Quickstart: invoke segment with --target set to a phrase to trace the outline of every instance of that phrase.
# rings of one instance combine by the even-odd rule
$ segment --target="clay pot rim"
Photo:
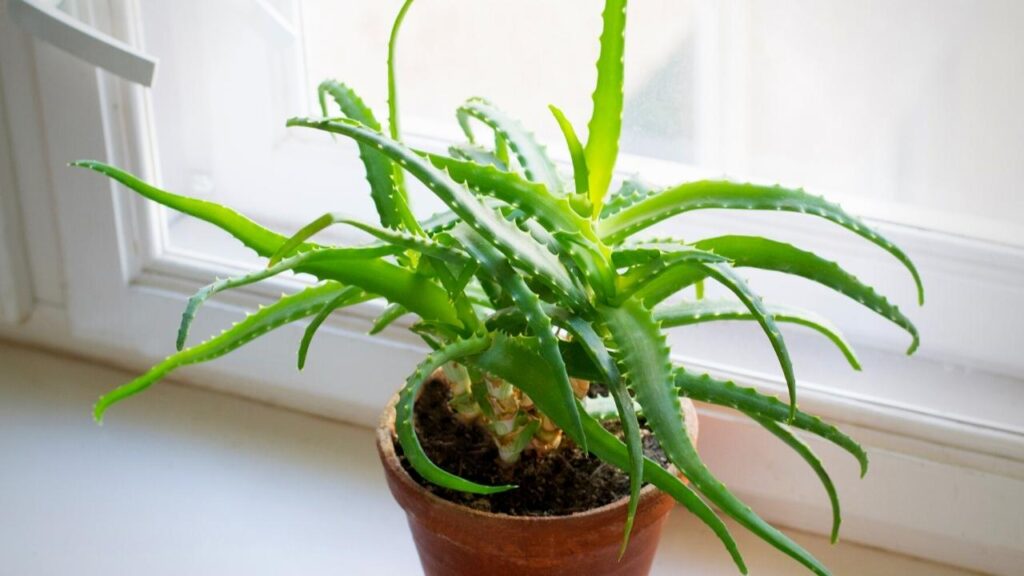
[[[572,519],[593,517],[605,515],[615,515],[628,506],[629,499],[628,495],[605,505],[579,512],[561,515],[515,515],[483,511],[456,503],[434,494],[410,476],[399,460],[394,447],[397,438],[394,427],[396,417],[395,406],[398,400],[398,393],[391,398],[382,414],[376,429],[376,439],[387,466],[393,470],[397,479],[408,486],[435,505],[472,516],[506,522],[518,522],[526,524],[551,523]],[[668,497],[652,484],[646,484],[641,488],[639,506],[643,507],[650,501]]]

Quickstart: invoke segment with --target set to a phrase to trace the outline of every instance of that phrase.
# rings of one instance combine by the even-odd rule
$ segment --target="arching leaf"
[[[485,99],[479,98],[471,98],[457,109],[457,118],[470,142],[475,142],[475,136],[468,119],[475,118],[494,130],[509,147],[519,163],[527,179],[542,184],[549,193],[556,196],[563,195],[562,182],[553,163],[548,156],[544,147],[537,142],[532,133],[526,130],[520,123]]]
[[[837,205],[798,189],[736,183],[725,181],[698,181],[679,185],[650,196],[639,202],[601,221],[599,231],[603,239],[610,244],[616,244],[633,234],[652,225],[683,212],[701,209],[733,209],[786,211],[815,215],[835,223],[857,234],[887,251],[902,263],[912,275],[918,290],[919,303],[924,301],[923,288],[919,274],[908,256],[894,244],[860,220],[850,215]]]

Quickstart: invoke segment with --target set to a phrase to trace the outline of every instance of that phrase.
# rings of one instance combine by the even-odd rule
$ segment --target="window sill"
[[[98,574],[103,573],[193,574],[220,573],[327,573],[390,574],[419,573],[418,561],[401,512],[386,490],[368,430],[203,390],[174,385],[161,385],[117,409],[102,428],[91,423],[88,411],[98,394],[128,377],[127,373],[0,343],[0,422],[5,423],[0,445],[8,472],[0,475],[0,507],[11,521],[0,524],[0,554],[13,572]],[[734,574],[730,561],[712,535],[687,514],[677,510],[671,519],[652,574]],[[797,533],[796,537],[839,574],[959,576],[967,572],[847,543],[829,546],[824,538]],[[752,569],[762,575],[793,574],[795,564],[737,528],[733,529]]]

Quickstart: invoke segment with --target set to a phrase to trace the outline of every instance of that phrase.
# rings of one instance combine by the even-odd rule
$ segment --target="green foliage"
[[[284,324],[310,318],[297,353],[301,370],[316,332],[333,311],[379,299],[386,303],[368,331],[376,334],[400,318],[413,316],[411,328],[433,350],[402,387],[397,408],[396,435],[410,463],[426,481],[457,490],[487,494],[515,487],[478,485],[432,463],[422,450],[413,421],[417,392],[439,367],[458,361],[465,402],[478,404],[481,419],[498,418],[486,386],[466,384],[486,380],[527,396],[537,413],[557,425],[571,441],[630,476],[630,499],[622,547],[627,545],[642,484],[647,481],[672,496],[714,530],[742,573],[747,571],[733,538],[709,503],[816,574],[829,573],[807,551],[762,520],[708,471],[688,436],[680,396],[739,410],[795,450],[820,478],[833,508],[833,540],[841,520],[836,490],[821,462],[790,428],[815,434],[852,454],[866,474],[868,457],[859,445],[836,428],[797,408],[795,371],[777,322],[793,323],[816,330],[835,344],[853,368],[860,369],[854,350],[834,326],[814,313],[764,301],[736,271],[744,266],[784,273],[816,282],[853,299],[907,331],[917,347],[918,333],[910,319],[880,294],[835,264],[800,248],[762,237],[723,236],[691,242],[669,239],[630,239],[634,234],[681,213],[705,209],[786,211],[816,215],[855,233],[894,256],[910,271],[922,301],[921,278],[905,253],[867,225],[835,205],[799,190],[722,181],[698,181],[659,189],[628,178],[610,198],[622,118],[625,0],[606,0],[592,111],[585,146],[563,113],[552,107],[573,163],[572,182],[564,180],[537,139],[517,121],[484,99],[470,98],[456,113],[469,142],[451,145],[447,155],[418,152],[401,142],[397,102],[396,51],[398,32],[413,0],[404,2],[388,44],[388,134],[368,107],[349,86],[330,80],[318,88],[325,116],[329,97],[344,117],[294,118],[287,125],[319,130],[356,141],[381,227],[329,212],[287,238],[226,207],[161,190],[109,165],[87,160],[73,164],[104,174],[146,198],[219,227],[267,260],[267,268],[205,285],[189,300],[181,320],[177,351],[143,375],[102,397],[94,409],[97,420],[115,403],[148,387],[179,367],[215,359]],[[665,330],[720,320],[756,321],[775,352],[789,392],[789,401],[673,365]],[[204,301],[223,292],[289,272],[308,273],[321,284],[283,297],[201,344],[185,348],[189,327]],[[447,212],[416,220],[404,184],[408,173],[446,204]],[[373,239],[356,246],[325,246],[310,239],[334,224],[355,227]],[[646,425],[690,484],[642,454],[641,427]],[[526,420],[503,450],[527,451],[543,431],[537,420]],[[571,377],[605,383],[610,395],[579,401]],[[702,300],[704,280],[718,281],[736,296],[734,300]],[[602,418],[621,421],[622,440],[601,426]],[[490,137],[478,139],[473,124],[483,124]],[[689,298],[688,287],[698,287],[698,298]]]

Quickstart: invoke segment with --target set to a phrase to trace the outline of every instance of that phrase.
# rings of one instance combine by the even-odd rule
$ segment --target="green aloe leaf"
[[[572,161],[574,174],[575,190],[576,195],[587,195],[589,187],[589,172],[583,147],[571,123],[561,110],[553,105],[549,105],[550,110],[555,118],[564,136]]]
[[[748,416],[796,451],[812,468],[819,477],[828,495],[833,510],[833,521],[831,539],[833,543],[837,542],[841,518],[838,496],[830,477],[821,462],[809,447],[784,426],[770,419],[748,413]],[[589,416],[600,421],[617,420],[620,416],[618,402],[609,397],[600,396],[592,398],[588,398],[583,401],[585,411]],[[637,402],[632,402],[635,414],[642,415],[642,408]]]
[[[612,257],[615,267],[633,266],[616,279],[618,300],[623,301],[637,294],[646,295],[649,285],[680,265],[697,265],[699,270],[704,270],[698,265],[727,262],[726,258],[713,252],[682,244],[661,246],[646,246],[628,247],[616,250]]]
[[[508,145],[521,167],[527,179],[542,184],[549,193],[556,196],[564,194],[562,182],[553,163],[548,156],[543,146],[538,143],[533,134],[528,131],[516,120],[483,98],[471,98],[457,109],[457,118],[470,142],[475,142],[475,136],[468,118],[474,118],[489,126]]]
[[[752,388],[746,388],[738,386],[732,382],[713,378],[706,374],[694,374],[677,367],[673,375],[675,385],[679,392],[691,399],[736,409],[748,415],[780,422],[789,419],[789,406],[774,397],[763,394]],[[868,456],[862,447],[851,438],[833,426],[816,417],[798,410],[796,416],[788,424],[792,426],[815,434],[847,451],[856,458],[860,465],[862,478],[868,471]]]
[[[762,519],[724,487],[704,465],[686,432],[686,425],[678,398],[672,389],[672,369],[669,359],[669,352],[657,323],[639,301],[631,300],[618,307],[604,307],[599,310],[619,350],[619,362],[625,368],[624,374],[643,409],[647,422],[670,459],[702,494],[742,525],[767,542],[819,575],[828,575],[828,570],[808,552]]]
[[[603,239],[610,244],[618,243],[636,232],[680,213],[701,209],[724,209],[769,210],[805,213],[821,217],[839,225],[857,234],[887,251],[902,263],[912,275],[918,291],[919,302],[923,304],[924,299],[923,286],[918,272],[908,256],[894,244],[837,205],[798,189],[735,183],[726,181],[699,181],[682,184],[653,195],[601,221],[599,231]]]
[[[571,416],[570,426],[574,437],[580,440],[582,448],[586,449],[586,437],[583,431],[573,389],[568,376],[551,322],[536,294],[530,290],[523,278],[515,272],[506,259],[495,249],[467,227],[457,227],[453,232],[466,248],[477,260],[481,265],[481,271],[494,279],[511,298],[515,305],[522,313],[528,325],[539,343],[539,351],[545,362],[549,364],[556,379],[557,385],[556,391],[561,399],[563,406]]]
[[[332,258],[331,252],[324,252],[296,267],[295,271],[312,274],[321,280],[335,280],[345,284],[357,285],[367,291],[401,303],[425,319],[458,326],[460,322],[444,291],[426,279],[382,260],[364,261],[357,265],[340,265],[344,259]],[[204,220],[221,228],[263,257],[273,257],[288,238],[263,227],[233,210],[214,203],[178,195],[158,189],[117,168],[96,161],[80,161],[72,165],[88,168],[106,175],[145,197],[183,213]],[[301,251],[323,247],[310,243],[305,243],[295,249]]]
[[[71,166],[90,169],[105,175],[115,180],[144,197],[182,213],[208,222],[220,228],[234,237],[261,256],[268,257],[277,251],[285,241],[286,237],[270,230],[231,209],[215,203],[175,194],[159,189],[120,169],[97,161],[84,160],[71,163]]]
[[[467,186],[473,191],[491,196],[538,219],[551,232],[560,231],[585,235],[591,242],[597,242],[597,237],[591,226],[590,222],[576,214],[571,207],[568,198],[550,196],[542,184],[529,181],[514,173],[500,170],[493,166],[455,159],[440,155],[424,154],[437,169],[445,171],[454,181]]]
[[[730,267],[720,264],[704,264],[710,276],[726,287],[736,295],[760,325],[772,346],[784,375],[790,397],[790,419],[794,418],[796,413],[796,381],[791,359],[783,336],[778,328],[774,318],[767,310],[761,298],[753,292],[742,278]]]
[[[381,332],[396,320],[409,313],[405,307],[399,304],[390,304],[374,321],[369,334],[374,335]]]
[[[370,186],[372,198],[382,225],[388,228],[405,228],[412,231],[421,232],[419,225],[412,214],[404,188],[395,181],[395,170],[391,160],[377,151],[371,145],[359,144],[359,154],[364,166],[367,180]],[[323,115],[328,116],[327,96],[330,96],[337,104],[344,116],[380,132],[381,127],[372,111],[353,89],[343,83],[333,80],[327,80],[320,84],[318,90],[319,101]]]
[[[618,417],[621,423],[631,465],[627,471],[630,479],[630,498],[620,556],[624,554],[633,525],[639,502],[639,496],[643,481],[644,455],[639,421],[625,383],[621,378],[616,364],[605,344],[593,327],[582,318],[573,316],[561,323],[573,337],[583,348],[594,363],[602,371],[602,382],[606,383],[614,401]]]
[[[431,239],[396,230],[387,230],[376,227],[351,218],[346,215],[338,213],[326,213],[303,227],[285,242],[270,259],[269,265],[274,266],[284,255],[292,253],[306,242],[312,236],[333,225],[347,225],[363,231],[391,246],[413,250],[441,260],[462,264],[467,263],[468,259],[466,255],[457,249],[440,244]]]
[[[617,157],[621,131],[624,96],[624,56],[625,48],[626,0],[606,0],[603,16],[603,28],[600,40],[600,52],[597,64],[597,81],[593,95],[593,111],[588,126],[588,138],[585,150],[590,182],[588,188],[594,213],[600,214],[604,198],[610,185]]]
[[[389,132],[391,139],[397,141],[401,141],[401,136],[396,68],[398,38],[405,18],[414,0],[405,0],[402,5],[394,20],[388,42],[387,69],[388,112]],[[392,165],[393,178],[398,190],[405,191],[404,174],[400,166]]]
[[[538,351],[539,344],[535,338],[511,337],[499,333],[494,336],[492,347],[472,361],[476,367],[511,383],[526,393],[542,411],[579,443],[572,430],[568,425],[572,418],[556,393],[556,378],[550,367]],[[741,572],[746,574],[747,570],[735,542],[726,526],[710,507],[679,478],[654,461],[644,457],[644,478],[674,498],[711,528],[724,545]],[[627,446],[584,411],[581,416],[590,452],[599,458],[627,472],[631,464]]]
[[[499,170],[508,172],[509,168],[507,162],[498,157],[494,152],[478,145],[472,144],[456,144],[449,147],[448,151],[450,156],[455,159],[472,162],[484,166],[492,166]]]
[[[94,418],[101,423],[105,412],[110,406],[144,390],[176,369],[188,365],[200,363],[218,358],[260,336],[272,330],[301,318],[314,314],[326,304],[334,300],[345,288],[337,283],[331,282],[326,284],[306,289],[301,292],[283,297],[275,303],[260,309],[221,333],[200,344],[175,353],[151,368],[148,372],[100,397],[94,408]]]
[[[310,345],[320,327],[335,310],[368,300],[360,288],[350,286],[338,294],[334,299],[323,306],[306,328],[300,343],[297,356],[297,367],[300,371],[304,369]]]
[[[604,219],[629,207],[662,190],[641,181],[636,177],[631,177],[624,180],[619,188],[608,200],[605,204],[600,213],[600,218]]]
[[[824,259],[810,252],[799,249],[791,245],[759,237],[733,235],[706,239],[693,244],[698,248],[709,250],[728,258],[738,267],[747,266],[797,275],[817,282],[845,295],[858,302],[907,331],[912,336],[912,342],[906,353],[912,354],[919,346],[919,335],[915,326],[896,306],[835,263]]]
[[[747,321],[756,319],[746,306],[740,302],[729,300],[704,300],[696,302],[686,302],[663,305],[654,308],[654,315],[663,328],[668,328],[715,321],[728,321],[732,320]],[[827,319],[815,313],[797,308],[777,305],[765,305],[766,310],[776,321],[797,324],[813,329],[828,338],[840,350],[851,366],[856,370],[860,370],[861,366],[854,350],[839,330]]]
[[[324,256],[319,249],[298,254],[267,268],[241,276],[217,280],[203,287],[189,298],[180,323],[176,345],[177,350],[183,350],[192,323],[198,310],[207,299],[220,292],[255,283],[277,275],[283,272],[293,270],[300,265],[313,259],[314,255],[318,258]],[[341,258],[357,260],[362,259],[374,259],[394,252],[383,248],[328,249],[324,250]]]
[[[465,340],[453,342],[431,353],[427,357],[408,378],[404,387],[400,392],[396,410],[395,429],[404,454],[411,466],[425,479],[433,484],[454,490],[477,494],[492,494],[514,489],[514,485],[487,486],[464,479],[441,468],[432,462],[423,450],[415,431],[414,406],[419,390],[435,371],[447,363],[483,352],[490,345],[491,339],[485,335]]]
[[[837,542],[841,523],[841,516],[840,505],[837,492],[831,478],[818,457],[814,453],[810,447],[784,426],[770,419],[752,416],[754,420],[794,450],[812,469],[819,478],[827,494],[832,508],[833,518],[830,539],[833,544]]]
[[[288,126],[303,126],[344,135],[359,141],[373,144],[420,180],[458,216],[517,265],[565,297],[576,302],[582,302],[583,296],[573,279],[557,258],[518,229],[475,198],[470,192],[455,184],[428,161],[401,144],[365,127],[347,120],[321,120],[294,118],[288,121]]]

